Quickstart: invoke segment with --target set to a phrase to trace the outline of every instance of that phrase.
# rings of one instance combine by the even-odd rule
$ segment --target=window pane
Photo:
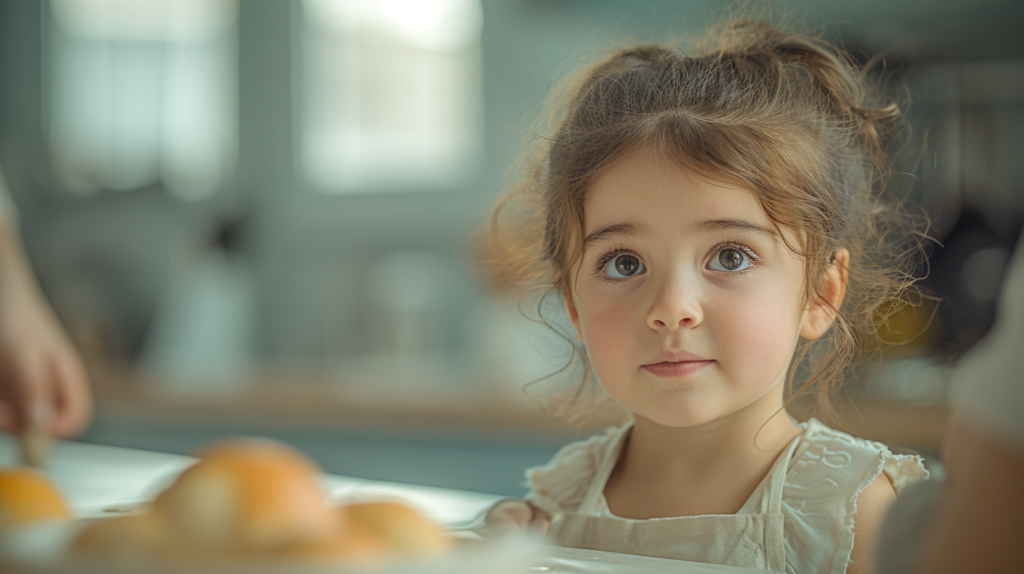
[[[237,84],[236,27],[238,5],[234,0],[51,0],[48,113],[50,135],[57,174],[71,192],[88,193],[107,189],[126,190],[160,182],[179,198],[196,199],[211,195],[235,167],[237,152]]]
[[[318,190],[333,193],[387,189],[416,190],[455,186],[467,179],[479,161],[481,138],[480,42],[482,14],[478,0],[393,0],[374,2],[352,0],[304,0],[304,66],[301,159],[304,172]]]

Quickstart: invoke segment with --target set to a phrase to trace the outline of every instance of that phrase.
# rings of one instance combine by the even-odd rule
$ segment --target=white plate
[[[398,562],[371,571],[334,564],[308,564],[291,561],[197,565],[145,564],[121,564],[67,557],[67,548],[81,526],[81,522],[39,524],[12,532],[0,542],[0,571],[26,572],[33,574],[133,574],[137,572],[149,574],[229,574],[233,573],[280,574],[355,574],[365,572],[384,574],[524,574],[554,572],[603,574],[626,572],[640,574],[752,574],[769,572],[765,571],[588,550],[547,546],[537,539],[525,537],[514,537],[462,546],[448,558],[418,562]]]

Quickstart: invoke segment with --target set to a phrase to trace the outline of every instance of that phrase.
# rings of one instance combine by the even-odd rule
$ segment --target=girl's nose
[[[647,321],[649,327],[656,331],[668,330],[674,331],[680,328],[693,328],[702,323],[703,317],[703,312],[695,289],[691,287],[676,286],[664,288],[658,295],[648,314]]]

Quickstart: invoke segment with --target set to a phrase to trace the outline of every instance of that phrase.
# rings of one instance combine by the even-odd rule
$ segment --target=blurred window
[[[315,189],[329,194],[381,190],[417,190],[457,186],[475,171],[480,159],[482,124],[480,40],[483,13],[478,0],[303,0],[303,61],[300,160],[302,170]]]
[[[128,190],[160,182],[173,194],[184,199],[201,199],[214,193],[235,168],[237,155],[237,0],[50,0],[46,105],[51,149],[59,178],[70,191],[83,194],[106,190]]]

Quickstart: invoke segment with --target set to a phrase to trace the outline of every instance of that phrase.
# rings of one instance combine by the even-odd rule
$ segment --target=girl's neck
[[[785,448],[802,432],[783,409],[781,384],[756,401],[734,413],[698,426],[685,428],[667,427],[638,416],[604,492],[611,512],[621,517],[638,519],[709,514],[731,514],[737,512],[751,495]]]
[[[637,417],[621,462],[628,456],[630,464],[635,464],[649,472],[680,474],[693,476],[712,473],[723,467],[735,469],[737,460],[768,459],[774,460],[788,444],[802,432],[783,408],[782,386],[778,385],[756,401],[729,415],[697,426],[682,428],[664,426],[643,417]]]

